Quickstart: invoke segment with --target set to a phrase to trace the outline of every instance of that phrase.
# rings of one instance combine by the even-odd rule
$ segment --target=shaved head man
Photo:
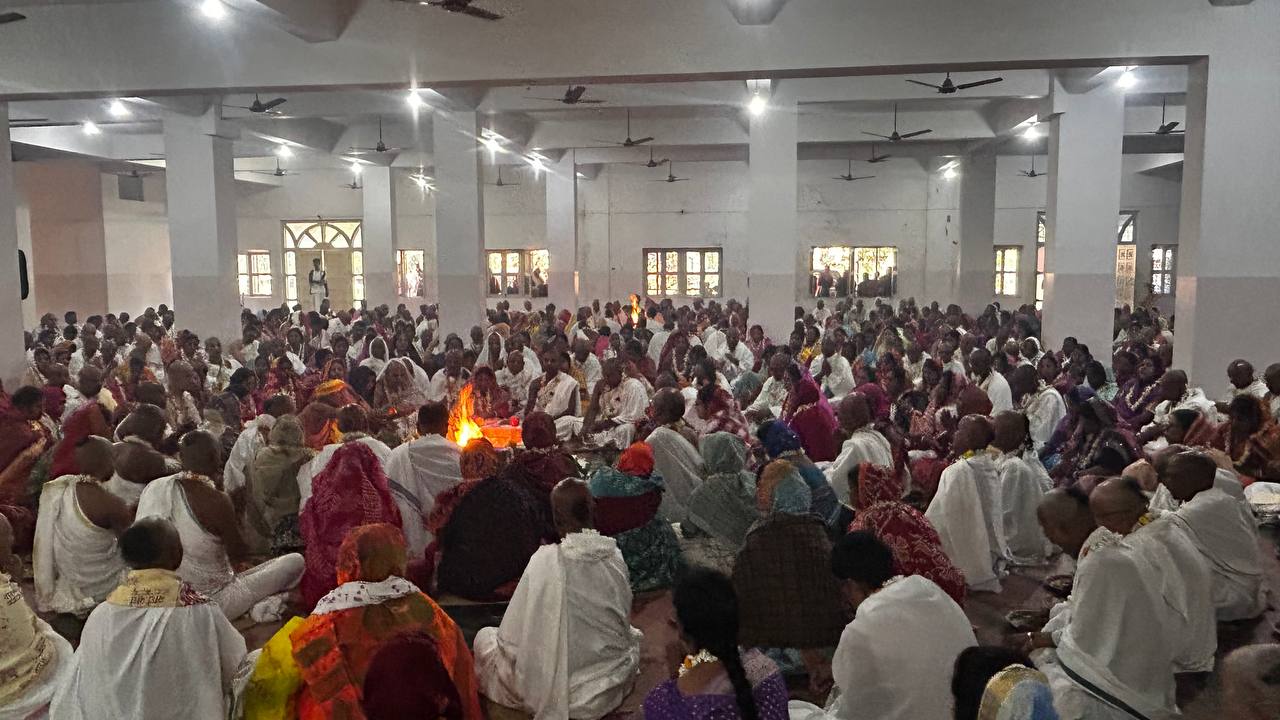
[[[980,415],[967,415],[960,420],[954,435],[952,451],[958,458],[942,472],[935,495],[925,515],[938,532],[946,553],[963,573],[970,588],[979,591],[1000,591],[999,577],[1010,559],[1002,517],[997,514],[999,485],[998,472],[994,458],[983,450],[991,444],[994,434],[990,418]]]

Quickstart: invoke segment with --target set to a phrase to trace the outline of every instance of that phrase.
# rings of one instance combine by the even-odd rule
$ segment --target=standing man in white
[[[313,260],[313,269],[308,272],[308,285],[309,291],[314,311],[319,312],[323,301],[327,298],[329,291],[327,282],[326,273],[323,269],[321,259],[317,258]]]

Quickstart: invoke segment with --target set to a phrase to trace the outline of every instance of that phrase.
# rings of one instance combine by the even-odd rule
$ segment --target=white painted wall
[[[670,184],[659,182],[666,170],[619,164],[605,166],[593,180],[578,180],[579,214],[578,280],[581,298],[621,298],[643,286],[643,247],[723,247],[723,284],[726,297],[745,297],[747,163],[738,161],[677,164],[676,173],[690,181]],[[809,249],[817,244],[893,245],[899,248],[900,295],[944,302],[952,296],[959,226],[958,183],[928,173],[910,159],[854,168],[877,178],[849,183],[830,179],[847,171],[843,162],[814,160],[799,162],[799,240],[796,252],[797,300],[806,297]],[[172,301],[163,175],[145,178],[146,203],[118,200],[114,175],[103,175],[103,207],[111,310],[137,313],[147,306]],[[246,298],[246,305],[256,310],[283,303],[281,220],[360,217],[361,193],[340,187],[350,179],[345,171],[319,171],[288,178],[279,188],[239,183],[239,249],[269,251],[277,277],[272,298]],[[546,248],[544,180],[527,168],[503,168],[504,188],[496,188],[494,167],[485,166],[485,246],[490,249]],[[1035,215],[1045,204],[1045,181],[1018,176],[1028,160],[1007,155],[998,159],[994,245],[1022,245],[1021,302],[1031,302],[1034,293]],[[1149,156],[1125,156],[1121,207],[1138,211],[1139,290],[1148,279],[1150,245],[1176,243],[1180,183],[1137,172],[1151,165]],[[397,184],[397,248],[425,250],[428,275],[435,269],[434,200],[402,176]],[[30,231],[23,232],[24,203],[19,193],[19,246],[29,247]],[[434,284],[427,282],[426,298],[400,298],[411,306],[437,300]],[[31,327],[36,319],[30,302],[24,304],[24,323]]]

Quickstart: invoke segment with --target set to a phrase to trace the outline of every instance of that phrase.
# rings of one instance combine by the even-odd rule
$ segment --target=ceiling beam
[[[362,0],[222,0],[232,6],[250,16],[262,19],[309,43],[332,42],[340,38]]]

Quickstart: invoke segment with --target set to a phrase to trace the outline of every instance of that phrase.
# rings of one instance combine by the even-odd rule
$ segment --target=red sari
[[[836,443],[835,433],[838,423],[832,409],[816,383],[806,370],[800,380],[795,383],[784,402],[783,419],[800,438],[806,454],[813,462],[832,461],[837,457],[840,448]]]
[[[340,448],[327,465],[313,480],[313,494],[299,515],[300,531],[306,547],[306,567],[301,583],[304,606],[308,609],[338,584],[336,573],[339,548],[350,531],[362,525],[388,523],[398,529],[402,527],[400,514],[390,492],[387,478],[377,458],[367,446],[358,442],[351,442]]]

